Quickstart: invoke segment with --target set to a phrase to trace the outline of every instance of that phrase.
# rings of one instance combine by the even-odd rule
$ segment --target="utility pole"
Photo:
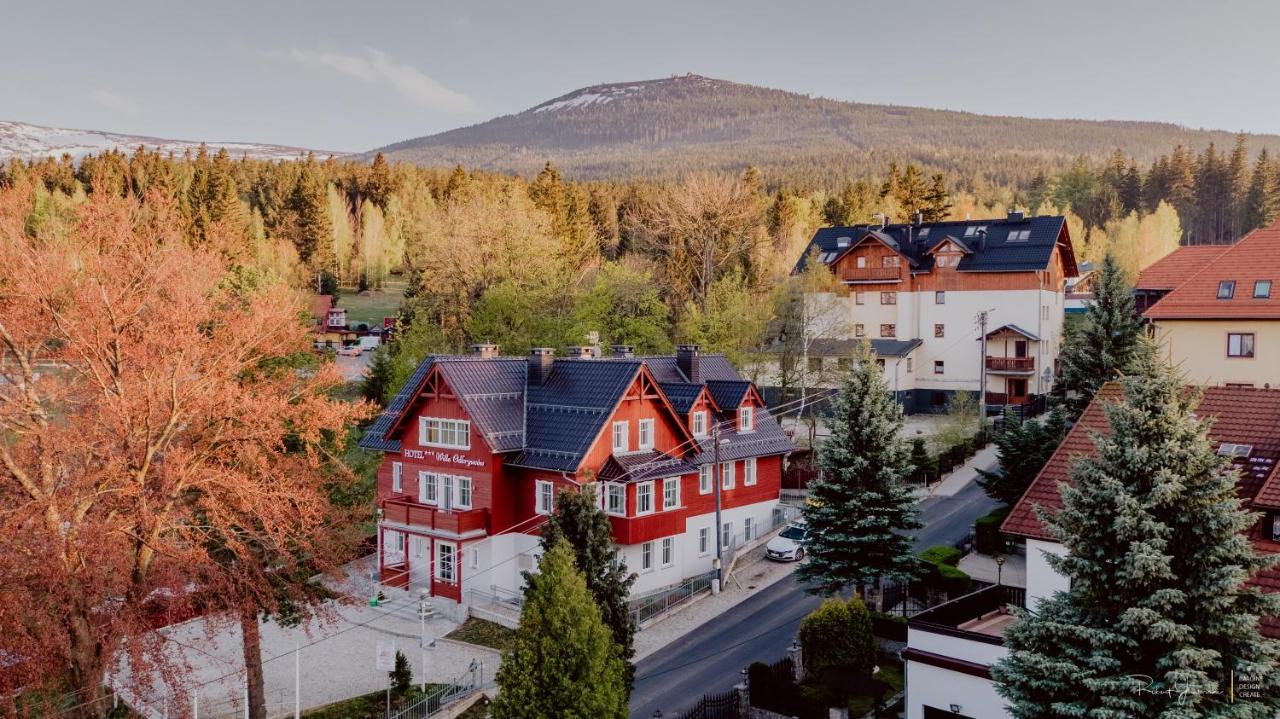
[[[300,719],[300,648],[298,642],[295,640],[295,698],[294,719]]]
[[[978,312],[978,321],[980,328],[980,386],[979,409],[979,429],[984,431],[987,411],[987,373],[986,369],[988,310]]]
[[[715,531],[716,553],[714,563],[716,574],[713,586],[713,593],[719,593],[722,586],[722,550],[721,497],[722,489],[723,471],[720,461],[720,425],[717,421],[712,428],[713,456],[713,471],[715,514]]]

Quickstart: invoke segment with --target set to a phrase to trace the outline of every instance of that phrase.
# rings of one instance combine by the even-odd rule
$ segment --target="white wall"
[[[951,704],[959,705],[961,715],[978,719],[994,719],[1005,716],[1004,701],[996,692],[994,684],[988,680],[908,660],[906,664],[906,685],[908,689],[906,712],[906,719],[923,719],[926,705],[949,712]]]
[[[1063,557],[1067,552],[1066,548],[1056,542],[1028,539],[1026,543],[1026,558],[1027,604],[1029,608],[1034,608],[1036,602],[1058,591],[1066,591],[1069,587],[1068,580],[1053,569],[1045,558],[1046,552]]]

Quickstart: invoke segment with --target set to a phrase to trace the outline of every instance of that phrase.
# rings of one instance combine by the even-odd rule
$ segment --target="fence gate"
[[[722,694],[703,696],[695,706],[678,716],[677,719],[747,719],[741,715],[738,691],[732,689]]]

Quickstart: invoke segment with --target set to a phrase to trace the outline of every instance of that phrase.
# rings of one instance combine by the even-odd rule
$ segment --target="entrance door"
[[[1007,378],[1007,385],[1008,402],[1011,404],[1020,404],[1026,401],[1027,393],[1027,380],[1024,378]]]
[[[430,557],[430,538],[414,535],[409,536],[409,580],[412,588],[424,588],[428,586],[431,574]]]
[[[455,477],[448,475],[440,475],[440,482],[441,486],[438,500],[440,508],[447,511],[452,510],[453,505]]]
[[[1026,358],[1028,355],[1028,342],[1025,340],[1017,340],[1014,344],[1015,357],[1020,358]]]

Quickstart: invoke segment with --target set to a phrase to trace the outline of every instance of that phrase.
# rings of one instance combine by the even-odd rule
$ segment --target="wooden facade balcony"
[[[843,270],[841,279],[845,282],[898,282],[901,278],[900,267],[874,267],[862,268],[850,267]]]
[[[1030,373],[1035,371],[1035,357],[996,357],[988,356],[985,361],[987,370],[994,372]]]
[[[452,510],[443,510],[402,498],[389,498],[381,501],[385,521],[457,534],[463,534],[477,530],[487,532],[488,516],[488,509]]]

